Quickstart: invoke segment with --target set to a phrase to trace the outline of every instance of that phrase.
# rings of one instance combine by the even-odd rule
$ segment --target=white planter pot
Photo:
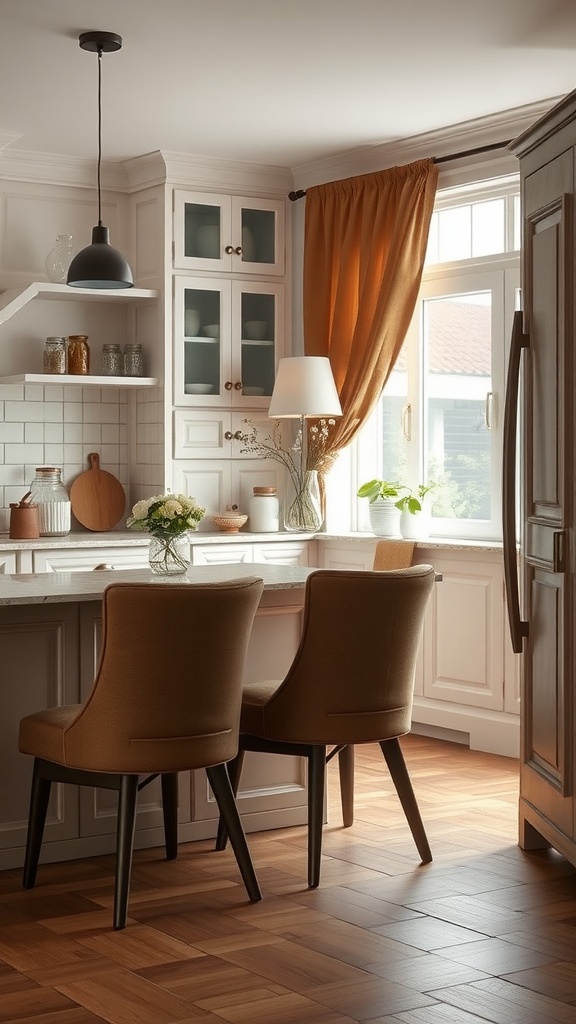
[[[376,536],[385,537],[400,537],[400,521],[401,515],[400,510],[395,507],[395,499],[379,498],[369,503],[369,511],[370,523],[372,531]]]
[[[416,540],[428,537],[430,528],[430,517],[426,510],[414,513],[406,511],[402,511],[400,521],[400,528],[401,534],[404,539]]]

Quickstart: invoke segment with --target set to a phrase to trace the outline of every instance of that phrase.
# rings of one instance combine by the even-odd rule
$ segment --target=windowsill
[[[503,545],[500,540],[476,540],[459,538],[429,537],[414,540],[418,548],[456,550],[502,551]],[[350,532],[328,533],[318,533],[315,538],[318,541],[332,541],[355,542],[375,541],[385,538],[376,537],[373,533]]]

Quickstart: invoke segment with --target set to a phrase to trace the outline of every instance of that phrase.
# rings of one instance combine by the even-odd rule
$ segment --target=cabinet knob
[[[231,381],[226,381],[224,386],[225,388],[225,390],[229,391],[232,389],[233,385]]]
[[[234,385],[234,389],[238,391],[241,391],[243,387],[242,382],[236,382]]]
[[[232,440],[233,436],[234,436],[231,431],[226,431],[224,434],[224,438],[228,441]]]
[[[225,253],[229,255],[233,253],[235,251],[233,246],[229,245],[228,244],[225,248]]]
[[[239,440],[237,441],[242,440],[244,435],[243,435],[242,431],[239,430],[234,433],[234,439]]]
[[[235,254],[241,256],[243,251],[241,246],[238,246],[233,250]]]

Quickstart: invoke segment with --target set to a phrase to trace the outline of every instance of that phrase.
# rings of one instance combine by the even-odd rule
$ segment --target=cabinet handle
[[[228,391],[232,390],[233,385],[231,381],[226,381],[224,387],[226,388],[224,389]]]
[[[485,416],[484,414],[486,428],[488,431],[492,430],[492,420],[493,404],[494,396],[493,392],[487,392],[485,400]]]
[[[523,653],[523,638],[528,636],[528,622],[520,618],[519,587],[516,550],[516,482],[515,476],[516,458],[516,443],[521,352],[529,346],[529,337],[523,333],[523,315],[521,311],[514,312],[506,390],[503,430],[502,505],[504,568],[505,586],[512,645],[514,653]]]
[[[401,426],[404,437],[406,441],[411,441],[412,415],[411,404],[407,403],[402,409],[401,420]]]
[[[558,573],[565,573],[565,531],[555,531],[553,535],[553,572]]]
[[[236,382],[234,385],[234,389],[238,391],[241,391],[243,387],[242,382]]]
[[[243,251],[241,246],[238,246],[233,250],[235,254],[241,256]]]
[[[232,432],[230,431],[226,431],[224,434],[224,438],[228,441],[232,440],[233,436]]]
[[[244,435],[243,435],[242,431],[239,430],[234,433],[234,439],[238,440],[238,441],[242,440]]]
[[[235,251],[233,247],[234,246],[228,245],[225,248],[225,253],[229,255],[233,253]]]

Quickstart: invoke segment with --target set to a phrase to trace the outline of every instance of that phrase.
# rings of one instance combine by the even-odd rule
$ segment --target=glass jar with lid
[[[124,376],[143,376],[143,360],[142,345],[138,343],[124,344]]]
[[[51,467],[37,467],[35,476],[30,485],[30,500],[38,505],[39,527],[40,536],[59,536],[69,534],[71,526],[71,504],[68,493],[61,479],[61,468]]]
[[[43,360],[43,372],[46,374],[65,374],[66,370],[66,337],[50,336],[46,338]]]
[[[270,486],[254,486],[253,495],[249,504],[249,525],[251,533],[262,533],[277,532],[279,528],[279,502],[276,487]]]
[[[123,362],[121,350],[119,344],[111,343],[105,343],[102,348],[102,375],[119,376],[123,374]]]
[[[75,375],[86,375],[89,373],[90,361],[90,351],[88,341],[88,336],[82,335],[68,336],[68,373]]]

